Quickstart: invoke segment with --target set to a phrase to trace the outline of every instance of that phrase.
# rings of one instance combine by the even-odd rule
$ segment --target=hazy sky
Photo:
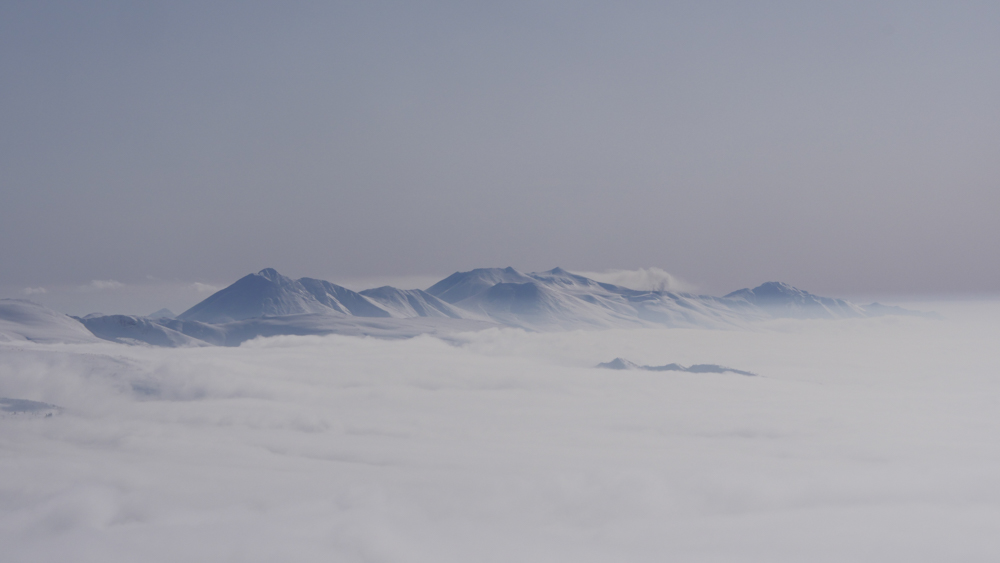
[[[448,273],[483,266],[511,266],[530,271],[560,266],[581,271],[659,267],[714,294],[777,279],[825,294],[1000,291],[1000,265],[994,248],[1000,237],[1000,4],[993,2],[740,2],[637,3],[537,2],[277,2],[0,2],[0,285],[10,297],[28,287],[88,286],[96,279],[128,286],[146,283],[225,283],[268,266],[294,277],[355,278]]]

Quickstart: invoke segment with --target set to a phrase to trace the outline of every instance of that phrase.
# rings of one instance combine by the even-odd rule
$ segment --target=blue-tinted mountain
[[[637,290],[599,282],[559,268],[527,274],[510,267],[481,269],[454,273],[424,291],[399,289],[387,286],[357,292],[326,281],[310,278],[293,280],[269,268],[247,275],[172,319],[165,313],[157,318],[94,314],[78,320],[35,311],[28,317],[60,329],[69,338],[85,326],[95,336],[121,342],[141,342],[161,346],[234,345],[258,336],[324,334],[330,333],[398,337],[505,326],[535,331],[635,327],[688,327],[709,328],[742,327],[776,317],[813,318],[841,318],[922,313],[877,304],[861,307],[843,300],[818,296],[779,282],[770,282],[721,297],[666,291]],[[698,365],[683,370],[697,371]]]
[[[695,364],[687,367],[674,363],[658,366],[640,365],[620,357],[609,362],[601,363],[595,366],[599,368],[617,370],[632,370],[655,371],[659,372],[666,371],[674,371],[690,373],[733,373],[748,376],[755,376],[756,374],[752,372],[727,367],[715,364]]]
[[[595,281],[559,268],[537,273],[522,273],[512,268],[499,269],[482,269],[456,273],[428,289],[428,293],[434,294],[462,309],[476,313],[501,324],[536,330],[656,326],[699,326],[703,327],[738,326],[752,319],[765,317],[762,312],[742,301],[733,301],[712,297],[662,291],[640,291]]]
[[[845,318],[866,316],[865,310],[859,306],[840,299],[817,296],[781,282],[768,282],[752,289],[742,289],[728,294],[724,298],[744,301],[764,311],[771,316],[786,318]]]
[[[535,280],[510,267],[505,268],[484,268],[476,269],[466,272],[456,272],[425,290],[430,294],[446,302],[454,304],[485,291],[499,283],[527,283]]]
[[[242,278],[177,316],[179,320],[190,320],[216,324],[252,318],[316,313],[371,317],[389,317],[390,313],[358,293],[343,287],[325,281],[306,278],[295,280],[284,276],[269,268]]]

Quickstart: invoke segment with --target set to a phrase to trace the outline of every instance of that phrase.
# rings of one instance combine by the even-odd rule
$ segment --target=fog
[[[0,535],[5,561],[655,561],[994,561],[1000,547],[993,524],[1000,515],[999,358],[993,351],[1000,336],[1000,302],[935,303],[945,320],[901,317],[823,321],[776,320],[749,330],[625,330],[531,333],[509,329],[395,341],[340,336],[259,338],[238,348],[163,349],[112,344],[52,345],[0,343],[0,397],[40,401],[63,407],[54,417],[4,413],[0,421]],[[617,357],[648,365],[715,363],[755,372],[759,376],[603,370],[592,367]]]

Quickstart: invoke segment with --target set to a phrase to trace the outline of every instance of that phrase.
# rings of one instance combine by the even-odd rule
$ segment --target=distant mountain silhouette
[[[696,364],[686,367],[675,363],[659,366],[640,365],[619,357],[609,362],[598,364],[596,367],[600,368],[618,370],[670,371],[675,371],[691,373],[725,373],[729,372],[747,376],[754,376],[757,374],[750,372],[726,367],[715,364]]]
[[[742,289],[728,294],[724,298],[743,300],[763,310],[774,317],[806,318],[842,318],[866,316],[864,309],[845,300],[818,296],[781,282],[768,282],[752,289]]]
[[[91,334],[107,340],[167,346],[234,345],[257,336],[321,334],[365,334],[394,337],[430,332],[479,329],[491,326],[515,327],[533,331],[643,327],[733,328],[777,317],[828,319],[891,315],[930,315],[875,303],[864,307],[839,299],[818,296],[777,281],[715,297],[668,291],[636,290],[596,281],[560,268],[528,274],[509,267],[477,269],[453,274],[428,288],[403,290],[387,286],[357,292],[329,282],[311,278],[291,279],[270,268],[245,276],[175,317],[164,309],[148,317],[94,314],[78,319],[63,316],[31,303],[5,299],[0,306],[0,338],[43,338],[48,327],[66,341],[89,338]],[[712,368],[708,365],[676,369],[686,371]]]

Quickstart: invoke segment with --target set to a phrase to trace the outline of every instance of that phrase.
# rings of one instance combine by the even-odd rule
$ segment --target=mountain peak
[[[511,267],[503,268],[479,268],[464,272],[456,272],[425,290],[430,294],[448,303],[455,303],[482,293],[499,283],[521,283],[533,281],[530,277]]]
[[[860,307],[843,300],[818,296],[783,282],[766,282],[752,289],[743,289],[727,294],[725,298],[743,300],[764,310],[774,317],[821,318],[864,317],[865,313]]]
[[[285,279],[287,279],[279,273],[273,268],[266,268],[259,271],[256,275],[264,278],[275,283],[279,283]]]
[[[619,357],[609,362],[601,363],[596,366],[599,368],[611,369],[618,370],[633,370],[642,369],[642,366],[620,357]]]
[[[776,281],[769,281],[771,282],[766,282],[753,289],[756,292],[772,292],[795,293],[807,293],[784,282]]]
[[[161,319],[163,318],[168,319],[172,319],[177,316],[170,310],[166,308],[161,308],[161,309],[147,316],[148,318],[153,319]]]

